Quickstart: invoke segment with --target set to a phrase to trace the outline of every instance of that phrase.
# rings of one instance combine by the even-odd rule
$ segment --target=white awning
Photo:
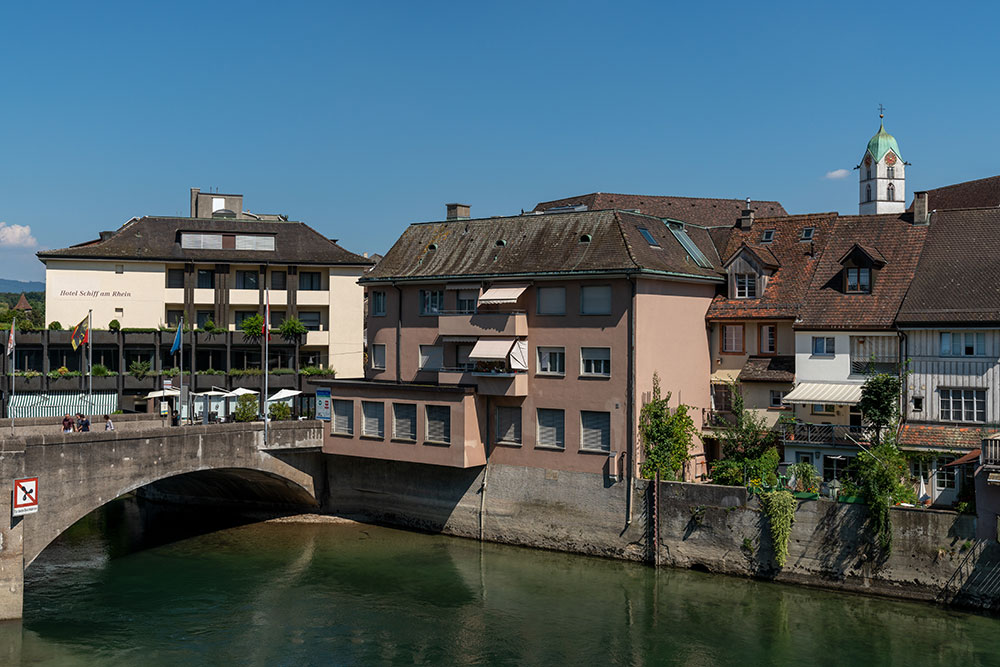
[[[151,399],[173,397],[180,397],[180,391],[173,389],[169,389],[167,390],[160,390],[151,392],[145,396],[146,400]]]
[[[281,389],[269,398],[268,397],[267,402],[280,401],[287,400],[302,393],[301,391],[295,390],[285,389]]]
[[[860,401],[863,384],[833,383],[813,383],[801,382],[781,400],[785,404],[822,404],[845,405],[855,405]]]
[[[515,304],[521,295],[529,286],[521,283],[521,285],[505,285],[492,287],[482,294],[477,302],[481,305],[488,304]]]
[[[501,360],[506,360],[509,352],[514,343],[514,338],[480,338],[476,343],[469,355],[469,360],[486,360],[490,361]]]
[[[238,397],[243,395],[252,394],[256,395],[260,392],[257,391],[240,387],[227,394],[226,393],[226,397]]]
[[[511,349],[510,354],[510,365],[512,369],[528,371],[528,342],[525,340],[518,340]]]

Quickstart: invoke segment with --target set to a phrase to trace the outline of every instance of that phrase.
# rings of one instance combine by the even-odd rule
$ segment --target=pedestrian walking
[[[77,425],[79,432],[90,432],[90,422],[88,418],[81,413],[77,415],[79,417]]]
[[[62,429],[63,433],[73,433],[75,424],[73,420],[69,413],[66,413],[62,422]]]
[[[111,419],[110,415],[104,415],[105,425],[105,431],[114,431],[115,429],[114,425]]]

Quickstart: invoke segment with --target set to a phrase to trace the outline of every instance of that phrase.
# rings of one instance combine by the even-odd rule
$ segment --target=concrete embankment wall
[[[61,424],[63,416],[55,417],[37,417],[18,419],[14,419],[14,436],[19,437],[35,435],[62,434]],[[116,431],[135,432],[161,428],[167,425],[165,419],[157,414],[136,413],[134,414],[120,414],[111,416]],[[105,425],[101,415],[91,416],[91,426],[92,432],[105,431]],[[11,433],[11,420],[3,417],[0,421],[0,437]]]
[[[637,479],[633,496],[631,524],[627,520],[626,483],[610,481],[606,476],[491,464],[488,469],[466,470],[328,455],[326,509],[391,524],[473,538],[615,558],[652,562],[657,556],[661,565],[701,569],[721,573],[921,600],[935,600],[965,559],[975,534],[975,518],[946,511],[893,508],[894,549],[886,560],[871,547],[874,539],[866,506],[805,499],[798,503],[786,565],[779,570],[774,564],[768,520],[744,488],[668,482],[660,483],[658,518],[659,555],[652,548],[652,484]],[[997,591],[975,588],[959,579],[959,601],[997,599]],[[995,543],[976,555],[982,571],[1000,567],[1000,554]]]

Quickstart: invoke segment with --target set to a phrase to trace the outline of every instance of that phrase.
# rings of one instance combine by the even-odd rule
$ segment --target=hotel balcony
[[[330,334],[329,331],[308,331],[306,334],[305,339],[303,344],[307,346],[319,346],[328,347]]]
[[[298,306],[330,306],[330,292],[326,290],[300,290],[296,292],[296,302]]]
[[[229,289],[229,301],[231,305],[259,305],[261,301],[259,289]]]
[[[216,300],[215,294],[215,290],[210,288],[195,288],[193,291],[193,299],[195,304],[214,304]]]
[[[523,312],[508,312],[450,313],[446,312],[439,315],[438,322],[440,336],[528,336],[527,315]]]
[[[175,304],[184,304],[184,288],[165,288],[164,293],[164,303]]]
[[[329,388],[331,393],[331,418],[324,435],[323,453],[330,454],[462,468],[482,466],[486,463],[485,449],[475,393],[472,387],[423,385],[402,383],[332,379],[309,381],[317,387]]]
[[[524,372],[480,372],[458,369],[444,369],[439,372],[438,380],[441,385],[456,385],[475,386],[478,394],[493,396],[520,397],[528,396],[528,374]]]

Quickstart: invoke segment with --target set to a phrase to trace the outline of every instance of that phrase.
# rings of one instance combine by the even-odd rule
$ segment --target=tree
[[[859,407],[865,420],[873,430],[873,436],[872,440],[876,446],[880,443],[883,430],[898,421],[899,415],[899,399],[903,383],[899,377],[892,375],[881,373],[870,376],[863,385]]]
[[[657,473],[669,479],[676,479],[681,471],[686,461],[690,460],[690,450],[696,431],[693,420],[688,414],[688,406],[681,404],[672,412],[669,408],[671,394],[661,397],[660,381],[658,374],[654,372],[652,399],[641,408],[639,429],[642,437],[645,457],[641,467],[641,472],[644,477],[651,478]]]
[[[245,394],[238,397],[235,409],[235,420],[239,422],[247,422],[257,420],[259,413],[257,396],[250,394]]]
[[[278,328],[279,335],[285,340],[291,342],[297,340],[301,336],[307,333],[308,330],[305,326],[298,318],[291,317],[284,320]]]
[[[258,313],[243,320],[241,328],[245,338],[250,341],[255,342],[259,341],[262,335],[263,317]]]
[[[768,427],[765,419],[746,409],[741,389],[738,383],[734,382],[729,384],[731,396],[732,410],[731,424],[720,430],[723,459],[714,463],[712,467],[712,478],[715,483],[740,486],[751,480],[756,480],[773,485],[776,481],[776,470],[780,457],[776,448],[777,433]]]

